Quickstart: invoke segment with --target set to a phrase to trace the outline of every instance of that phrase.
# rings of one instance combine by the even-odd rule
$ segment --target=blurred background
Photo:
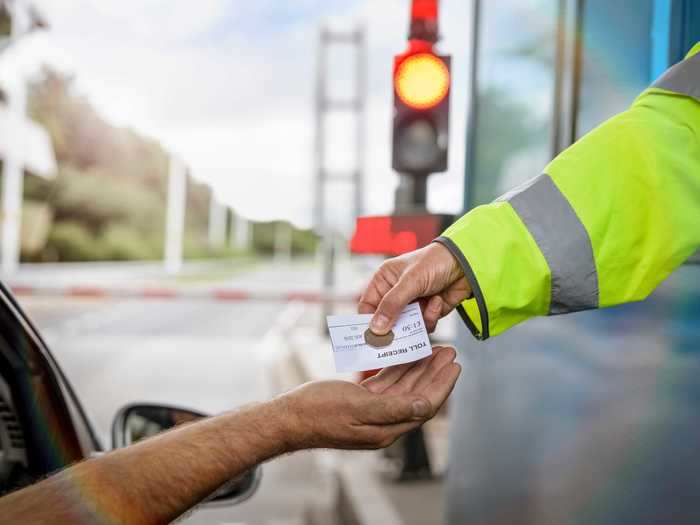
[[[193,1],[0,0],[0,172],[2,176],[1,274],[46,339],[107,450],[114,414],[128,402],[162,403],[215,413],[265,398],[312,379],[336,377],[322,315],[353,311],[357,295],[383,258],[421,247],[463,212],[540,173],[546,162],[581,136],[620,110],[700,39],[700,6],[690,0],[499,0],[401,0]],[[433,340],[457,345],[464,372],[447,410],[414,436],[385,453],[342,454],[318,451],[268,463],[258,493],[242,505],[200,509],[187,523],[305,524],[376,523],[696,523],[700,518],[700,464],[695,449],[699,429],[700,267],[686,264],[643,304],[534,321],[486,343],[475,343],[457,318],[444,320]],[[421,107],[403,81],[412,55],[437,56],[431,75],[449,88]]]

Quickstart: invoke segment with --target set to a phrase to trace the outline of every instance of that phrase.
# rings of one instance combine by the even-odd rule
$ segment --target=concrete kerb
[[[290,343],[290,334],[306,313],[308,306],[302,303],[289,303],[259,343],[257,355],[263,362],[268,373],[269,389],[272,395],[277,395],[307,381],[303,370],[299,367],[298,361],[294,358]]]

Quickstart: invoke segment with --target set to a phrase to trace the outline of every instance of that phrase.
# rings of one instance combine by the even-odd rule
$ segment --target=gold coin
[[[375,348],[382,348],[390,345],[393,341],[395,336],[392,330],[384,335],[379,335],[372,332],[369,328],[365,331],[364,336],[365,342],[369,345]]]

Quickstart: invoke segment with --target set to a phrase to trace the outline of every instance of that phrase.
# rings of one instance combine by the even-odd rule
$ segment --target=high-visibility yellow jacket
[[[659,283],[700,248],[700,46],[698,42],[683,61],[675,65],[636,99],[628,110],[608,120],[556,157],[545,169],[544,173],[487,205],[476,207],[456,222],[436,240],[446,246],[461,263],[474,295],[457,307],[463,319],[478,339],[488,339],[533,316],[562,314],[646,299]]]

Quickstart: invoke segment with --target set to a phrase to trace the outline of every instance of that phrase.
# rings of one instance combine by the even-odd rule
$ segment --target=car
[[[105,449],[94,429],[71,385],[36,328],[5,285],[0,282],[0,496],[9,492],[26,486],[74,463],[104,453]],[[134,402],[124,407],[116,414],[112,427],[112,448],[123,447],[179,424],[201,418],[204,414],[181,407]],[[258,467],[224,485],[211,496],[205,505],[236,505],[251,497],[259,486],[262,468]]]

